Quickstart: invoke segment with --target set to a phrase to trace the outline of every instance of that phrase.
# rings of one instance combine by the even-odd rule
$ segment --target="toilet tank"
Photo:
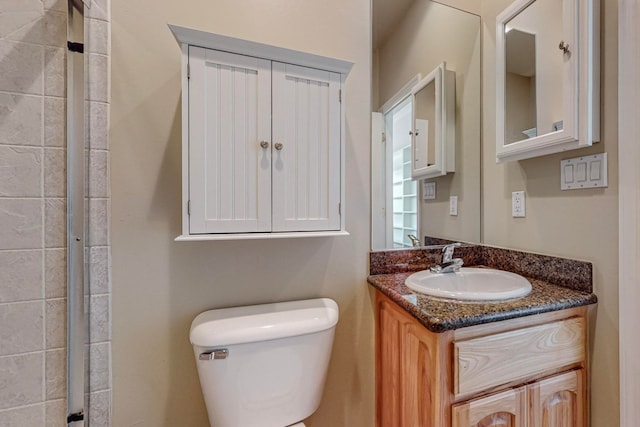
[[[210,421],[212,427],[284,427],[302,420],[314,413],[320,403],[332,346],[335,327],[338,320],[338,306],[333,300],[317,299],[212,310],[202,313],[195,318],[191,326],[190,339],[193,346],[202,389]]]

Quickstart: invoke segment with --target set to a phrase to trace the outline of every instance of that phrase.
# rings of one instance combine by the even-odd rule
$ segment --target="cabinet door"
[[[430,372],[437,362],[434,354],[438,351],[437,345],[424,328],[392,304],[384,301],[378,303],[378,327],[376,363],[377,367],[376,418],[378,427],[433,427],[443,425],[440,415],[436,414],[435,401],[435,389]]]
[[[452,413],[453,418],[452,427],[526,427],[526,393],[525,386],[517,389],[510,389],[506,391],[453,406]]]
[[[531,399],[530,427],[585,427],[585,404],[584,370],[581,369],[552,377],[535,383],[529,386]]]
[[[340,74],[275,62],[273,62],[273,231],[311,231],[340,229],[340,149]]]
[[[261,232],[271,231],[271,92],[271,61],[189,46],[190,77],[189,82],[189,166],[190,234],[209,233]],[[261,140],[268,144],[265,148],[261,147]]]

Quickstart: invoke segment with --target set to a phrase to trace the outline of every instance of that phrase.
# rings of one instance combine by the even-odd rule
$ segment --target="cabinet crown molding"
[[[345,60],[327,57],[251,41],[236,38],[199,30],[193,29],[172,24],[168,25],[179,45],[189,45],[226,51],[232,53],[261,58],[339,73],[346,77],[352,69],[354,63]]]

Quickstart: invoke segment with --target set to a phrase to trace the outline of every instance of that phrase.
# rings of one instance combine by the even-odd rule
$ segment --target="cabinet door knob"
[[[283,149],[283,144],[279,142],[274,144],[274,148],[279,151]]]
[[[260,147],[263,149],[267,149],[269,146],[269,142],[265,141],[261,141],[260,143]]]
[[[560,50],[562,50],[566,55],[569,51],[569,44],[564,42],[565,41],[561,41],[558,46]]]

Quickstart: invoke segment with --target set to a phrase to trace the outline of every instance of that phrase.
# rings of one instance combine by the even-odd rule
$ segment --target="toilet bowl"
[[[199,314],[192,323],[190,336],[211,427],[305,427],[301,421],[315,412],[320,404],[332,347],[335,327],[338,320],[338,307],[334,301],[325,298],[212,310]]]

